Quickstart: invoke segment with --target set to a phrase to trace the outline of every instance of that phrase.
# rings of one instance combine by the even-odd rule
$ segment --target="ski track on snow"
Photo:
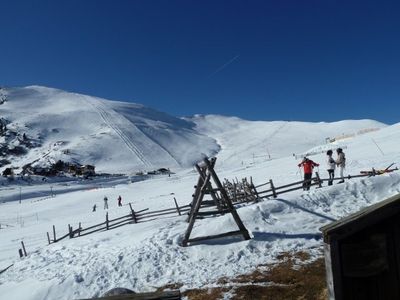
[[[114,117],[108,112],[112,110],[109,108],[105,108],[104,104],[99,101],[97,104],[91,102],[86,99],[85,100],[87,101],[94,107],[101,117],[102,119],[110,128],[114,130],[114,131],[121,139],[132,153],[136,155],[143,164],[148,167],[152,166],[152,164],[147,160],[145,156],[136,146],[123,131],[113,120]],[[124,116],[119,116],[117,117],[121,118]]]

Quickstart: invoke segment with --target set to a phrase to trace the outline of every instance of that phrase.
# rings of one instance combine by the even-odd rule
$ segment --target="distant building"
[[[94,176],[95,174],[95,166],[91,165],[85,165],[80,168],[81,170],[81,174],[85,176]]]

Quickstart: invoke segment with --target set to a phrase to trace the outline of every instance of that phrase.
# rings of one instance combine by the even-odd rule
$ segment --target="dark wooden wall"
[[[398,215],[376,225],[372,225],[361,231],[337,242],[337,246],[339,251],[339,266],[336,267],[341,276],[337,277],[341,282],[335,283],[335,291],[336,299],[351,300],[383,300],[400,299],[400,217]]]

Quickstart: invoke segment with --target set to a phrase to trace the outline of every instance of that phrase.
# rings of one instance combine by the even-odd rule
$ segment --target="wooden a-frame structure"
[[[217,175],[214,169],[216,158],[205,158],[202,163],[196,164],[195,167],[199,174],[199,178],[194,192],[188,219],[189,224],[182,242],[182,246],[186,247],[190,243],[199,241],[212,239],[238,235],[242,235],[245,240],[250,239],[250,236],[239,216],[228,195]],[[226,214],[224,213],[231,213],[239,229],[239,230],[208,236],[198,237],[190,239],[190,236],[196,219],[206,216]],[[201,208],[210,208],[211,206],[217,209],[199,212]],[[206,193],[211,196],[212,200],[203,200]],[[213,187],[212,182],[213,181],[216,187]]]

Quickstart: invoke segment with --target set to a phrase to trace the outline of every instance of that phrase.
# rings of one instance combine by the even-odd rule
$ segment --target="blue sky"
[[[399,122],[400,94],[400,1],[289,1],[217,1],[95,0],[36,1],[2,0],[0,21],[0,85],[9,86],[42,85],[117,100],[137,102],[177,116],[189,116],[197,113],[232,115],[251,120],[283,120],[328,121],[369,118],[388,123]]]

